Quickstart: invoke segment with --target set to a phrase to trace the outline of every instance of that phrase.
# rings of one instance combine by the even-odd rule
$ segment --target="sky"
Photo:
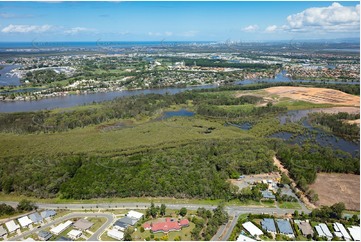
[[[221,42],[232,41],[262,41],[320,39],[359,38],[360,34],[360,6],[358,1],[350,2],[327,2],[303,1],[291,2],[197,2],[121,2],[0,2],[0,42],[25,41],[217,41]]]

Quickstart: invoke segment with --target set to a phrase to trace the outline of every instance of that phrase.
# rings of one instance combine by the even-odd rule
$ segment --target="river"
[[[168,93],[173,94],[193,89],[212,88],[219,87],[216,85],[207,85],[203,86],[196,86],[181,88],[169,88],[151,89],[141,90],[121,91],[75,95],[70,95],[62,97],[55,97],[33,101],[22,101],[0,102],[0,112],[22,112],[42,110],[49,110],[57,108],[64,108],[82,105],[97,102],[111,100],[118,97],[123,97],[144,94],[148,94],[152,93],[157,94],[163,94]],[[262,82],[313,82],[315,81],[299,80],[292,80],[286,76],[286,72],[282,71],[273,78],[250,80],[244,80],[235,82],[235,85],[244,85]],[[6,66],[0,72],[4,74],[4,78],[8,78],[6,80],[7,85],[19,83],[19,78],[15,77],[9,77],[6,73],[20,66]],[[345,82],[333,82],[331,81],[327,83],[347,83]],[[354,82],[346,84],[360,84],[355,82]]]
[[[137,95],[144,94],[174,94],[188,90],[207,88],[212,88],[217,87],[212,85],[208,85],[204,86],[196,86],[181,88],[166,88],[154,89],[138,90],[124,91],[104,92],[88,94],[74,95],[70,95],[62,97],[56,97],[34,101],[22,101],[0,102],[0,112],[22,112],[42,110],[49,110],[57,108],[65,108],[97,102],[112,100],[118,97],[124,97]]]
[[[19,79],[18,76],[14,75],[11,71],[22,66],[18,65],[2,65],[3,69],[0,70],[0,86],[6,86],[11,85],[18,86],[21,84]]]

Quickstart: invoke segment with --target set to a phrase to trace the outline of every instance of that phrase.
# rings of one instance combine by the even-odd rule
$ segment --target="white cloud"
[[[193,37],[197,35],[198,31],[191,30],[193,31],[187,31],[180,34],[181,36],[186,37]]]
[[[243,31],[248,32],[254,32],[258,30],[259,28],[259,26],[257,25],[250,25],[242,29]]]
[[[148,35],[151,36],[161,36],[162,34],[158,32],[148,32]]]
[[[34,17],[34,15],[26,14],[16,14],[4,12],[1,12],[0,14],[0,18],[8,19],[15,18],[30,18]]]
[[[335,2],[331,5],[327,7],[317,7],[309,8],[299,13],[294,14],[287,17],[287,20],[291,31],[303,31],[303,32],[319,30],[319,31],[332,32],[346,32],[355,31],[359,32],[360,28],[360,5],[358,4],[353,7],[347,7]]]
[[[53,26],[49,25],[40,25],[42,26],[34,25],[15,25],[11,24],[1,30],[1,32],[6,33],[41,33],[46,32],[52,30]]]
[[[268,26],[265,30],[265,32],[271,33],[276,31],[277,30],[277,26],[275,25],[270,25],[272,26]]]
[[[71,28],[67,30],[64,31],[65,34],[76,34],[82,32],[90,32],[95,30],[87,28],[81,27],[74,27],[72,28]]]
[[[173,32],[166,32],[162,33],[158,32],[148,32],[148,35],[151,36],[172,36],[173,34]]]

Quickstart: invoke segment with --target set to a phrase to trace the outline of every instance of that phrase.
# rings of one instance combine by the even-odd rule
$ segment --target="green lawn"
[[[278,203],[279,208],[290,209],[300,209],[302,208],[300,204],[297,202],[281,202],[283,203]]]
[[[245,104],[241,105],[223,105],[217,106],[217,107],[230,111],[238,111],[247,112],[251,112],[255,105],[251,104]]]
[[[288,110],[298,110],[314,108],[325,108],[334,107],[337,105],[327,104],[317,104],[309,102],[304,101],[294,100],[286,98],[282,98],[280,102],[276,103],[275,106],[282,107],[287,107]]]
[[[89,229],[91,232],[95,232],[106,222],[106,218],[102,217],[89,217],[87,220],[94,223],[94,225]]]
[[[100,239],[102,240],[100,241],[118,241],[108,236],[107,235],[107,231],[105,231],[102,235]]]

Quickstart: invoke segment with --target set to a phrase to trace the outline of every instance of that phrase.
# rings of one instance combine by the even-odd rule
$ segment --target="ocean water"
[[[211,41],[108,41],[99,39],[95,41],[73,42],[51,41],[42,41],[20,42],[0,42],[0,49],[16,49],[39,48],[45,48],[43,49],[50,48],[103,48],[107,47],[118,48],[144,47],[155,47],[164,46],[166,47],[182,45],[199,44],[204,44],[211,43]]]

